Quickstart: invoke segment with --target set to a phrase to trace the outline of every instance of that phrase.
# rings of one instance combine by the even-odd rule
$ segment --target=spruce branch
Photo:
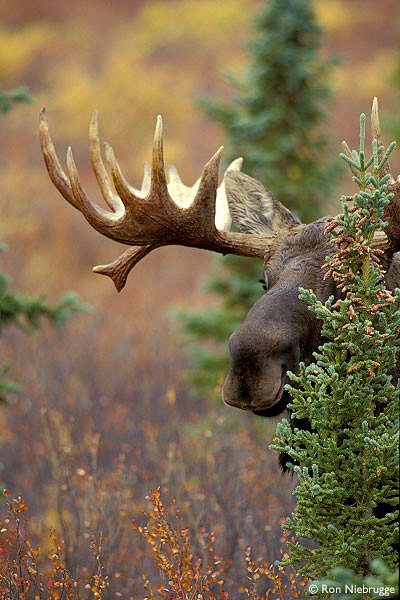
[[[30,297],[10,288],[8,277],[0,271],[0,336],[7,327],[14,326],[28,334],[33,334],[39,329],[42,319],[46,318],[53,326],[61,326],[75,313],[83,311],[88,312],[89,310],[74,292],[65,293],[56,305],[47,304],[44,296]],[[21,386],[11,381],[3,379],[10,365],[0,367],[0,402],[5,401],[7,392],[21,393]],[[1,245],[0,252],[5,250],[4,245]]]
[[[0,109],[3,114],[5,114],[10,111],[13,107],[15,103],[33,103],[33,98],[29,95],[28,90],[25,86],[22,86],[17,89],[9,91],[4,91],[0,84]]]

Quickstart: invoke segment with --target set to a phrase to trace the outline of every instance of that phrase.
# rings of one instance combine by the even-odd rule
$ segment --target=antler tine
[[[350,149],[346,141],[342,141],[342,147],[345,155],[352,160],[354,160],[354,157],[353,157]],[[357,177],[360,175],[354,166],[348,163],[348,165],[353,175]]]
[[[400,251],[400,177],[395,180],[391,173],[389,162],[387,160],[381,171],[381,176],[390,175],[387,184],[387,191],[393,193],[393,197],[390,202],[385,208],[384,213],[384,218],[388,223],[385,232],[388,242],[388,246],[393,252]],[[383,146],[383,142],[379,117],[379,108],[376,96],[373,101],[371,113],[371,125],[372,137],[376,139],[378,147]]]
[[[219,165],[224,148],[222,145],[215,154],[211,158],[204,167],[197,193],[190,208],[199,214],[199,218],[206,226],[207,231],[210,233],[216,232],[215,220],[216,206],[216,198],[218,186],[219,172]]]
[[[231,162],[227,168],[224,174],[223,180],[217,191],[215,223],[218,230],[230,231],[232,222],[232,218],[230,212],[226,192],[225,177],[229,171],[235,171],[240,172],[243,164],[243,158],[239,157]]]
[[[151,181],[150,194],[156,198],[170,199],[167,186],[167,182],[164,168],[163,149],[163,127],[162,118],[159,114],[157,118],[153,142],[151,174]]]
[[[377,97],[374,97],[372,106],[371,115],[371,125],[372,139],[376,139],[377,141],[378,148],[383,145],[383,143],[380,125],[379,114],[379,109]],[[390,173],[390,168],[388,160],[383,167],[381,172],[383,176]]]
[[[193,186],[187,186],[182,182],[177,169],[174,165],[168,165],[168,191],[175,204],[182,208],[186,208],[191,205],[196,194],[200,183],[200,178],[195,182]]]
[[[112,279],[117,290],[119,292],[124,288],[129,274],[132,269],[137,263],[154,249],[163,245],[161,244],[149,244],[144,246],[134,246],[129,248],[120,256],[110,264],[97,266],[92,269],[93,272],[109,276]]]
[[[51,180],[57,189],[70,204],[80,211],[80,206],[75,198],[68,178],[62,168],[49,133],[48,122],[46,115],[46,110],[43,106],[41,110],[39,119],[40,143],[46,166],[48,172]]]
[[[169,165],[168,167],[168,171],[169,185],[173,184],[180,187],[182,186],[187,187],[182,181],[179,175],[177,168],[173,165]]]
[[[120,199],[124,205],[126,212],[131,209],[133,204],[138,198],[133,189],[128,183],[124,177],[118,162],[115,157],[113,149],[107,142],[104,143],[106,159],[109,165],[114,185]]]
[[[89,199],[80,181],[80,179],[73,156],[71,147],[68,147],[67,152],[67,165],[69,177],[74,197],[79,209],[91,225],[96,229],[107,236],[111,236],[110,226],[110,222],[116,219],[115,215],[98,206]]]
[[[98,120],[98,111],[94,111],[89,128],[89,149],[92,166],[103,197],[110,209],[117,213],[124,213],[124,206],[120,199],[113,191],[107,171],[102,160],[100,146]]]
[[[153,194],[167,192],[167,181],[165,176],[163,142],[162,136],[163,132],[163,125],[161,115],[157,115],[156,128],[154,132],[153,149],[151,160],[151,182],[150,189]]]
[[[231,171],[241,171],[241,169],[243,165],[243,157],[238,157],[231,162],[226,170],[226,172]]]
[[[70,146],[67,151],[67,156],[68,178],[63,170],[56,153],[54,145],[49,134],[47,118],[45,109],[43,108],[40,114],[40,139],[42,151],[50,178],[58,190],[69,203],[82,213],[91,225],[106,236],[110,237],[111,233],[109,229],[109,220],[113,215],[109,213],[95,204],[89,199],[80,182],[80,180],[73,157]]]

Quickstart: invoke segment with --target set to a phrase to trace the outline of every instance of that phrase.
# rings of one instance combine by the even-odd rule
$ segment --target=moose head
[[[169,182],[166,177],[163,160],[162,120],[158,116],[154,139],[151,167],[146,165],[142,187],[139,191],[129,185],[122,174],[111,147],[104,145],[111,178],[103,162],[100,149],[97,112],[92,119],[89,132],[91,163],[108,211],[90,200],[81,184],[70,147],[67,153],[67,175],[62,169],[49,134],[44,108],[40,120],[40,135],[42,151],[51,180],[66,200],[82,213],[91,226],[103,235],[123,244],[132,246],[111,264],[95,267],[93,271],[111,276],[118,291],[123,288],[130,270],[153,249],[173,244],[262,259],[264,263],[262,282],[265,293],[250,310],[243,323],[230,337],[231,364],[222,392],[225,403],[264,416],[275,416],[285,409],[289,398],[284,389],[287,371],[296,371],[300,361],[309,362],[321,341],[319,322],[299,297],[298,287],[311,288],[323,303],[330,295],[340,297],[333,278],[325,278],[322,266],[331,250],[331,237],[326,228],[327,217],[306,225],[276,200],[269,190],[257,181],[240,172],[241,158],[234,161],[227,170],[218,188],[218,171],[222,148],[206,163],[201,177],[193,187],[184,186],[174,166],[169,168]],[[400,281],[400,266],[394,254],[400,250],[400,176],[396,181],[391,177],[387,186],[395,196],[386,208],[385,219],[388,223],[384,234],[373,241],[373,245],[383,250],[387,284],[392,290]],[[377,102],[375,98],[371,114],[372,136],[381,144]],[[230,232],[232,220],[238,232]],[[345,153],[351,157],[350,151],[345,144]]]

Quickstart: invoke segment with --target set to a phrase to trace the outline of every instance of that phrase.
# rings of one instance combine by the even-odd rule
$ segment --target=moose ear
[[[295,225],[301,224],[299,219],[279,202],[274,197],[271,192],[267,189],[258,181],[240,172],[234,171],[227,171],[225,175],[225,187],[230,211],[234,225],[240,232],[245,233],[265,235],[270,235],[275,233],[282,229],[289,229]]]

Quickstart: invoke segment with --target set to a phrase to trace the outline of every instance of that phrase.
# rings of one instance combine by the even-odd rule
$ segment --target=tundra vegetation
[[[185,154],[185,179],[195,181],[199,163],[210,147],[224,139],[220,131],[192,112],[193,95],[203,93],[229,94],[219,75],[228,68],[238,72],[244,61],[236,41],[247,34],[247,21],[256,3],[243,0],[221,3],[185,0],[99,3],[71,1],[37,6],[22,0],[4,8],[0,30],[0,63],[6,90],[26,80],[38,104],[14,110],[4,124],[0,166],[2,180],[0,235],[13,249],[1,258],[16,287],[30,296],[45,288],[53,299],[67,286],[76,287],[95,310],[91,316],[75,317],[65,328],[54,330],[44,323],[40,336],[30,338],[9,327],[0,340],[2,353],[13,360],[12,378],[24,383],[25,395],[9,397],[10,406],[0,410],[3,470],[1,479],[10,490],[8,501],[22,493],[30,509],[19,519],[21,535],[25,517],[29,520],[27,537],[34,548],[40,547],[41,573],[54,572],[47,560],[47,549],[58,549],[48,538],[48,526],[55,525],[67,570],[79,578],[80,598],[92,597],[98,565],[89,545],[103,533],[100,557],[109,586],[102,589],[104,597],[142,598],[143,570],[151,585],[158,581],[158,568],[142,540],[131,529],[131,515],[139,515],[149,488],[159,486],[167,508],[174,495],[185,525],[190,526],[192,551],[208,562],[201,540],[204,532],[215,531],[214,551],[224,563],[224,589],[240,598],[245,587],[261,596],[268,584],[258,571],[257,557],[270,566],[283,542],[279,519],[292,511],[289,479],[282,481],[274,453],[265,452],[266,429],[254,417],[192,399],[179,374],[188,367],[184,345],[178,343],[163,306],[170,303],[201,308],[214,302],[200,295],[198,281],[210,263],[206,253],[170,249],[149,258],[145,268],[139,268],[126,294],[117,298],[112,288],[87,270],[102,250],[74,213],[56,202],[37,150],[36,121],[37,105],[48,104],[56,113],[59,144],[74,142],[85,180],[90,186],[84,129],[93,106],[100,109],[123,163],[139,178],[132,156],[145,157],[149,150],[147,131],[161,105],[168,116],[169,161],[180,165]],[[383,3],[377,20],[375,1],[353,2],[317,0],[318,22],[328,30],[327,48],[353,55],[334,82],[338,98],[331,134],[340,140],[351,127],[351,118],[377,90],[389,107],[394,93],[389,74],[393,60],[395,0]],[[0,539],[17,541],[12,515],[6,515]],[[275,580],[281,598],[286,585],[285,568]],[[16,577],[20,577],[5,552],[0,559]],[[54,590],[54,599],[63,593],[62,585]],[[152,503],[145,501],[146,512],[152,511]],[[288,587],[286,598],[297,597]],[[179,261],[182,270],[171,268]]]

